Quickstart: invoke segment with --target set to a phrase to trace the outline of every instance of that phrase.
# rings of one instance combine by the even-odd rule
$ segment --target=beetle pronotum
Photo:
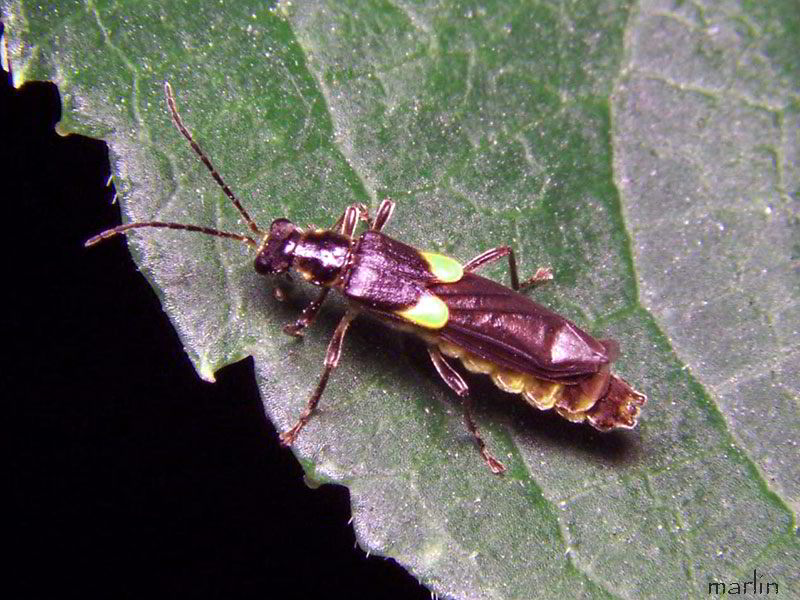
[[[477,444],[482,456],[494,474],[506,469],[488,450],[473,419],[468,385],[448,359],[457,358],[469,372],[487,374],[501,390],[521,395],[526,402],[541,410],[553,409],[571,422],[587,421],[599,431],[635,427],[640,408],[647,399],[609,369],[619,350],[613,340],[597,340],[572,323],[517,292],[525,287],[552,279],[550,268],[540,268],[528,279],[520,283],[513,251],[508,245],[490,249],[462,265],[450,257],[417,250],[382,233],[396,205],[388,199],[381,202],[373,220],[364,205],[349,205],[331,229],[301,229],[285,218],[275,219],[266,233],[258,227],[188,131],[177,110],[170,85],[165,83],[166,100],[174,123],[248,225],[254,237],[198,225],[153,221],[128,223],[100,233],[87,241],[86,246],[137,228],[169,228],[196,232],[240,241],[255,249],[255,269],[259,274],[278,275],[291,269],[322,290],[294,322],[283,327],[287,335],[300,336],[313,321],[331,288],[341,292],[349,304],[329,343],[320,380],[295,425],[280,435],[281,444],[289,447],[310,419],[341,356],[344,337],[351,322],[359,312],[371,313],[389,326],[414,333],[425,341],[431,361],[444,382],[462,398],[466,425]],[[478,269],[506,257],[513,290],[475,274]],[[360,220],[367,223],[368,229],[356,237],[355,232]]]

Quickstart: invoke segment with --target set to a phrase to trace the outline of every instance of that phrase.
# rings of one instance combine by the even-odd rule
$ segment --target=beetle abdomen
[[[632,389],[628,383],[610,372],[607,364],[597,372],[570,383],[550,381],[525,373],[513,371],[479,357],[456,345],[440,340],[437,345],[445,356],[459,359],[468,371],[489,375],[496,386],[504,391],[521,395],[526,402],[540,410],[555,409],[559,415],[572,422],[579,423],[586,420],[600,432],[616,428],[633,428],[636,424],[640,408],[646,401],[646,397]]]

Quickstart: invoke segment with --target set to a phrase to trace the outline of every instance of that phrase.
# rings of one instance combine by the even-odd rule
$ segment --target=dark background
[[[2,371],[4,405],[13,409],[3,420],[10,429],[10,480],[4,488],[12,504],[4,534],[12,557],[2,589],[17,588],[7,598],[69,597],[76,594],[84,598],[218,597],[305,598],[324,596],[430,598],[429,592],[390,559],[366,556],[355,544],[347,489],[328,485],[312,490],[305,485],[301,468],[289,450],[279,448],[276,431],[263,414],[250,359],[221,370],[216,384],[206,384],[197,377],[155,296],[130,259],[124,244],[116,240],[87,251],[82,243],[93,234],[119,223],[119,210],[106,183],[110,171],[105,143],[76,135],[61,137],[53,131],[61,113],[60,96],[52,83],[28,83],[16,91],[0,71],[0,162],[2,166],[4,295],[10,306],[2,312],[2,338],[7,354]]]

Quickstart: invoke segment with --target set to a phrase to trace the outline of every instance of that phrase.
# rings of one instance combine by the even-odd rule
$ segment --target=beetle
[[[321,289],[296,320],[284,327],[284,333],[299,337],[313,321],[331,288],[344,295],[349,304],[327,347],[322,374],[303,411],[293,426],[279,436],[282,445],[290,447],[313,415],[332,372],[339,363],[345,334],[357,313],[369,313],[389,326],[417,335],[425,342],[433,366],[445,383],[462,399],[466,425],[492,473],[503,473],[506,467],[490,453],[474,421],[468,385],[450,361],[457,358],[468,371],[488,375],[501,390],[520,395],[529,404],[541,410],[554,409],[559,415],[575,423],[586,421],[600,431],[634,427],[646,397],[609,370],[619,351],[616,341],[595,339],[573,323],[522,295],[520,290],[553,278],[550,268],[542,268],[520,283],[514,252],[508,245],[490,249],[464,264],[444,255],[421,251],[382,233],[396,206],[392,200],[382,200],[373,219],[362,204],[349,205],[331,229],[302,229],[284,217],[274,220],[266,232],[257,225],[186,128],[177,109],[171,87],[167,81],[164,92],[172,121],[244,219],[253,235],[233,233],[199,225],[154,221],[128,223],[102,232],[86,241],[86,246],[138,228],[166,228],[195,232],[240,241],[255,249],[254,270],[263,275],[281,275],[291,270]],[[512,288],[474,274],[476,270],[500,259],[507,259]],[[365,232],[355,235],[360,221],[368,224]]]

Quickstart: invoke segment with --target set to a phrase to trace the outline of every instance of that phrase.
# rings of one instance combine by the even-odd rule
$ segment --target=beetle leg
[[[348,237],[352,237],[359,220],[365,213],[361,211],[367,211],[363,205],[350,205],[344,212],[340,232]]]
[[[395,207],[395,203],[388,199],[384,199],[379,206],[375,219],[370,228],[377,231],[381,231],[391,217]]]
[[[340,321],[329,343],[326,353],[323,372],[314,391],[308,401],[306,408],[293,427],[280,435],[280,441],[283,446],[291,446],[299,433],[308,422],[316,407],[323,393],[330,375],[338,364],[345,334],[351,322],[356,315],[355,311],[348,310]]]
[[[372,222],[367,208],[364,204],[360,203],[359,204],[353,205],[358,211],[359,220],[364,222],[371,226]]]
[[[308,327],[313,321],[316,316],[328,293],[330,288],[323,288],[315,300],[308,304],[302,312],[299,318],[294,323],[290,323],[284,326],[283,331],[287,334],[296,337],[302,337],[304,329]]]
[[[538,267],[534,274],[520,284],[520,289],[525,289],[534,285],[545,282],[552,281],[554,276],[553,273],[552,268],[548,267]]]
[[[512,288],[517,291],[531,286],[537,283],[553,280],[553,275],[552,270],[548,267],[540,267],[532,276],[520,283],[519,280],[517,267],[514,253],[512,248],[508,246],[501,246],[489,250],[472,259],[463,266],[464,272],[471,272],[483,267],[505,256],[508,256],[509,268],[511,278]]]
[[[364,204],[355,204],[348,207],[343,215],[337,220],[332,229],[336,230],[351,237],[354,233],[357,221],[364,221],[370,229],[380,231],[389,219],[395,207],[395,203],[390,200],[386,199],[381,202],[374,221],[370,218],[368,210]]]
[[[345,211],[333,225],[332,229],[350,237],[352,237],[356,227],[358,220],[364,221],[369,224],[371,223],[367,209],[363,204],[355,204],[347,207]]]
[[[500,474],[507,470],[503,464],[492,456],[478,430],[471,413],[472,405],[468,386],[460,375],[445,359],[438,348],[433,346],[428,346],[428,351],[435,368],[447,385],[462,398],[466,426],[475,439],[479,448],[480,453],[493,473]]]

